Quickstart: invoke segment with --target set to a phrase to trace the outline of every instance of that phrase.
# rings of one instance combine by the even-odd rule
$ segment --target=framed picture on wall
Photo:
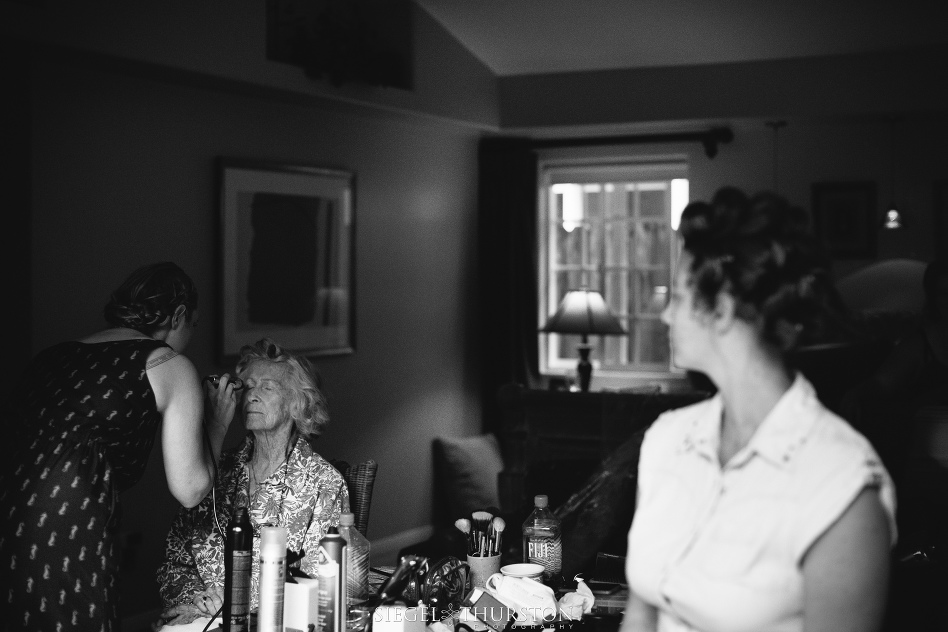
[[[821,182],[812,184],[812,203],[813,223],[816,235],[829,255],[836,258],[872,258],[876,256],[877,211],[876,206],[876,183],[871,181],[860,181],[856,182]]]
[[[351,171],[223,158],[219,159],[221,228],[222,356],[237,356],[241,347],[267,336],[285,348],[309,356],[348,354],[355,350],[354,259],[355,215],[354,211],[355,179]]]

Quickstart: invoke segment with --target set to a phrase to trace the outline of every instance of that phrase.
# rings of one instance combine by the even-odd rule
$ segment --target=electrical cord
[[[205,626],[202,632],[207,632],[214,621],[221,613],[223,609],[223,603],[214,615],[212,615],[210,620]]]
[[[216,483],[219,474],[217,462],[213,454],[213,450],[211,446],[210,440],[206,425],[202,425],[202,431],[204,440],[210,456],[213,468],[213,473],[211,494],[212,498],[212,511],[215,523],[221,536],[226,539],[226,532],[222,527],[216,509],[217,502],[216,499]]]
[[[216,497],[216,484],[219,474],[218,464],[214,454],[206,424],[202,424],[202,431],[203,439],[212,463],[213,471],[211,492],[212,502],[212,511],[215,524],[222,537],[226,540],[226,533],[221,524],[216,509],[217,504]],[[223,602],[220,607],[211,617],[201,632],[207,632],[217,617],[221,615],[223,608]]]

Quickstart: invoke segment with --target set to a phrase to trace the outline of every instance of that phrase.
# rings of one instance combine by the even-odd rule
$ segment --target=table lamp
[[[581,391],[588,392],[591,380],[592,366],[589,357],[591,347],[588,343],[588,335],[617,335],[626,334],[625,330],[606,304],[603,297],[599,292],[585,288],[577,290],[569,290],[563,298],[556,312],[540,331],[548,333],[577,334],[582,335],[582,342],[577,347],[580,357],[577,368]]]

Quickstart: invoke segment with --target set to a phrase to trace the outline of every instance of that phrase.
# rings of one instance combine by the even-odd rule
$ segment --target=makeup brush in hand
[[[478,552],[478,555],[483,556],[486,554],[485,548],[481,543],[486,544],[488,534],[493,516],[490,512],[481,510],[472,513],[472,530],[474,534],[474,545]]]
[[[494,553],[499,554],[501,553],[501,535],[505,528],[505,523],[504,519],[498,516],[493,518],[491,526],[492,526],[493,536],[493,549]]]

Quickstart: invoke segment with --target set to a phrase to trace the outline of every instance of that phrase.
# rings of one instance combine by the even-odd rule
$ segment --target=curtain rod
[[[717,153],[719,143],[728,143],[734,138],[731,128],[718,127],[703,131],[647,134],[595,137],[584,137],[557,139],[537,139],[530,141],[533,149],[573,147],[618,145],[646,143],[701,142],[704,147],[707,158],[713,158]]]

